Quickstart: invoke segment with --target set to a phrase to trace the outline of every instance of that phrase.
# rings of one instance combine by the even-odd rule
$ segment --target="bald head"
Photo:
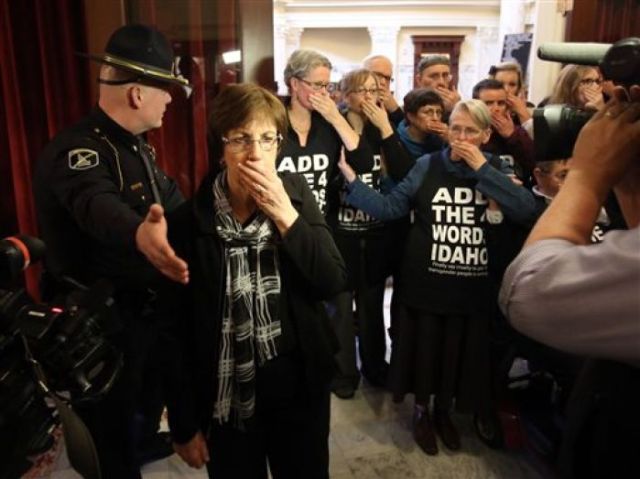
[[[393,65],[388,57],[381,55],[375,55],[366,58],[363,62],[364,67],[372,72],[376,76],[380,88],[389,93],[391,83],[393,79]]]

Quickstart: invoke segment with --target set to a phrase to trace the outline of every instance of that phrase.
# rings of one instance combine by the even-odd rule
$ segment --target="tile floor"
[[[461,434],[462,450],[456,453],[448,452],[440,442],[440,453],[436,456],[426,456],[414,442],[411,432],[412,404],[408,397],[403,404],[394,404],[389,393],[370,387],[364,382],[352,400],[342,400],[332,396],[332,412],[330,442],[330,475],[332,479],[540,479],[552,477],[550,473],[522,451],[492,450],[479,440],[475,434],[470,416],[453,416]],[[176,454],[166,459],[149,464],[142,470],[144,479],[207,479],[205,470],[194,470],[185,465]],[[80,477],[69,465],[63,445],[49,453],[44,465],[24,477],[28,479],[79,479]],[[385,299],[385,309],[388,317],[389,293]]]
[[[332,479],[532,479],[548,478],[549,474],[521,451],[492,450],[485,446],[475,435],[470,416],[453,416],[462,434],[462,450],[455,453],[449,452],[440,444],[440,453],[436,456],[426,456],[413,441],[410,429],[412,410],[409,399],[402,404],[392,403],[391,394],[369,387],[365,383],[352,400],[332,399],[332,413],[330,443],[330,475]],[[149,464],[143,468],[143,479],[207,479],[206,471],[190,469],[175,455],[166,459]],[[70,467],[64,450],[61,446],[56,454],[53,470],[42,474],[25,476],[31,479],[81,479]]]

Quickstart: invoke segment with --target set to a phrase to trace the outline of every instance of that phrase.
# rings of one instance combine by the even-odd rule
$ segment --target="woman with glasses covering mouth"
[[[386,387],[388,364],[385,359],[386,341],[383,313],[383,302],[386,278],[391,274],[395,250],[392,232],[385,224],[345,202],[346,191],[341,183],[340,202],[334,228],[336,241],[346,263],[349,274],[349,288],[332,301],[336,309],[335,324],[340,344],[340,351],[337,356],[339,370],[334,382],[333,391],[340,398],[347,399],[354,395],[360,381],[360,373],[375,387]],[[413,164],[390,123],[387,112],[380,102],[378,80],[372,72],[365,68],[346,73],[340,84],[347,107],[342,113],[350,125],[361,137],[361,142],[373,164],[369,171],[359,173],[362,181],[379,191],[381,178],[387,173],[395,181],[400,181]],[[359,372],[356,363],[354,316],[352,304],[355,300],[356,305],[358,328],[358,350],[362,366]]]
[[[436,432],[449,450],[461,449],[460,437],[450,418],[450,412],[454,404],[457,410],[470,410],[486,416],[491,413],[489,359],[488,322],[494,304],[488,273],[488,257],[485,242],[484,226],[489,216],[503,215],[517,222],[528,224],[534,216],[534,201],[529,191],[515,184],[507,175],[513,173],[505,162],[481,151],[482,146],[490,137],[491,116],[486,106],[479,100],[460,101],[453,109],[449,122],[449,148],[420,157],[405,179],[387,195],[380,194],[360,180],[347,165],[340,163],[348,185],[347,202],[383,222],[406,215],[412,207],[415,218],[405,244],[396,246],[404,251],[401,269],[395,280],[399,285],[399,300],[405,312],[395,323],[389,382],[395,401],[401,402],[407,393],[415,393],[414,439],[426,454],[438,453]],[[433,412],[428,408],[433,395]]]
[[[547,104],[566,104],[577,108],[599,110],[604,107],[604,100],[602,86],[603,81],[599,69],[595,67],[569,64],[565,66],[561,71],[555,85],[552,93],[548,100]]]
[[[278,98],[258,85],[240,84],[227,87],[214,100],[209,130],[213,155],[223,165],[220,172],[211,171],[194,197],[169,218],[169,241],[190,266],[189,285],[169,284],[162,297],[165,314],[175,325],[169,350],[173,374],[168,402],[170,426],[176,452],[192,467],[207,466],[209,477],[258,479],[275,478],[328,478],[328,451],[330,383],[334,370],[335,340],[322,301],[333,296],[346,287],[346,270],[330,231],[304,178],[296,174],[276,174],[276,157],[287,126],[286,110]]]
[[[284,99],[289,125],[283,134],[284,140],[276,160],[279,173],[298,173],[303,175],[314,194],[319,207],[324,215],[336,214],[337,192],[329,188],[340,176],[337,164],[343,149],[349,163],[358,172],[364,172],[371,169],[372,158],[361,155],[359,136],[350,126],[340,113],[329,92],[331,88],[330,77],[332,65],[326,57],[315,51],[302,49],[294,52],[289,58],[283,75],[289,91],[289,96]]]

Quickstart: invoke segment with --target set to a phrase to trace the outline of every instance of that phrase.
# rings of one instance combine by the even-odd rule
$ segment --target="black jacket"
[[[152,149],[140,135],[133,135],[115,122],[97,106],[91,114],[76,124],[60,132],[43,150],[36,165],[33,187],[40,234],[47,246],[46,269],[56,280],[65,274],[90,285],[99,278],[108,278],[118,290],[146,290],[160,275],[136,248],[134,234],[154,201],[150,176],[145,167],[143,154],[149,162],[153,179],[159,190],[160,200],[166,211],[171,211],[184,201],[177,185],[156,166]]]
[[[176,253],[188,262],[190,271],[190,282],[188,286],[172,284],[163,292],[164,312],[173,322],[168,350],[172,356],[170,362],[172,380],[168,397],[169,421],[174,440],[181,444],[187,441],[199,430],[206,431],[212,416],[215,396],[220,333],[226,281],[224,267],[223,245],[215,232],[212,187],[213,177],[211,174],[203,183],[195,197],[180,207],[169,219],[169,236]],[[306,382],[310,392],[325,390],[334,372],[333,355],[337,349],[337,343],[321,300],[332,297],[346,287],[346,269],[329,230],[303,177],[292,174],[282,176],[284,186],[299,216],[279,245],[281,283],[288,306],[289,322],[294,330],[296,344],[303,356]]]

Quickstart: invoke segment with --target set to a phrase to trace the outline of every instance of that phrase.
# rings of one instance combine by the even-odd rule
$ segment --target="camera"
[[[547,105],[542,108],[536,108],[533,113],[534,131],[536,139],[534,147],[536,161],[545,161],[570,158],[578,135],[582,128],[596,111],[573,108],[566,105]]]
[[[574,43],[552,43],[541,45],[537,55],[544,60],[595,66],[599,67],[605,79],[626,86],[640,83],[640,38],[630,37],[612,44]],[[564,105],[548,105],[542,108],[535,109],[533,115],[535,141],[535,161],[545,161],[572,157],[573,147],[581,129],[596,111],[578,109]]]
[[[68,446],[71,465],[75,467],[71,452],[77,449],[74,437],[69,437],[65,420],[74,414],[63,404],[69,402],[74,405],[87,401],[99,400],[111,388],[122,366],[122,354],[106,340],[104,332],[109,326],[113,302],[110,287],[105,283],[98,283],[90,289],[76,283],[71,292],[44,304],[37,304],[21,285],[21,272],[45,253],[42,241],[26,236],[18,236],[0,240],[0,444],[4,445],[0,453],[0,479],[18,478],[32,466],[26,458],[46,451],[53,445],[53,431],[61,422]],[[81,421],[75,416],[72,421]],[[78,429],[73,424],[70,430]]]

